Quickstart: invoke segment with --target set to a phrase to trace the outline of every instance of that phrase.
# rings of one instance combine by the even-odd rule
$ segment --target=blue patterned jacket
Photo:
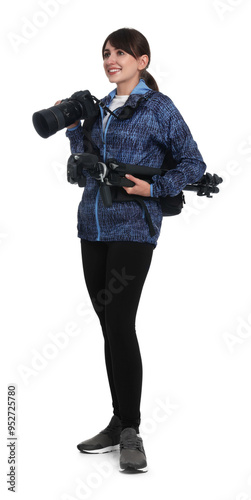
[[[144,95],[146,99],[142,100],[132,116],[126,120],[117,120],[113,115],[109,116],[104,133],[102,125],[104,111],[100,107],[100,114],[92,129],[92,139],[99,148],[104,161],[110,158],[127,163],[160,168],[162,164],[167,151],[171,151],[173,157],[178,163],[176,168],[167,172],[162,176],[157,175],[153,177],[153,184],[151,184],[151,197],[145,202],[156,232],[155,236],[150,236],[149,229],[143,208],[135,201],[131,201],[124,203],[116,202],[109,208],[105,207],[100,196],[98,182],[86,172],[87,183],[78,210],[78,237],[92,241],[124,241],[147,242],[156,245],[160,233],[162,221],[162,213],[160,205],[156,198],[167,195],[175,196],[188,184],[199,180],[205,171],[206,166],[188,127],[181,115],[169,97],[161,93],[149,89],[142,79],[134,89],[125,104],[136,108],[138,100]],[[83,144],[82,125],[66,131],[66,135],[70,140],[70,145],[72,154],[84,152]],[[116,93],[114,89],[102,102],[108,107]],[[121,111],[122,107],[114,111],[118,116]]]

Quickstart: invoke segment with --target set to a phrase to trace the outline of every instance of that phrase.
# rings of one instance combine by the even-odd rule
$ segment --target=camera
[[[93,97],[88,90],[75,92],[70,98],[65,99],[58,105],[53,106],[49,108],[38,111],[33,114],[32,119],[34,127],[38,134],[43,138],[47,138],[78,120],[89,118],[94,118],[98,116],[99,110],[98,104],[95,102]]]
[[[89,172],[90,176],[95,179],[99,182],[99,186],[101,197],[105,207],[112,207],[112,198],[110,188],[107,184],[107,180],[109,175],[109,170],[108,166],[104,163],[99,161],[99,158],[95,155],[87,153],[83,153],[81,154],[77,154],[71,155],[68,160],[67,167],[67,180],[72,184],[78,184],[80,188],[86,186],[85,170]]]

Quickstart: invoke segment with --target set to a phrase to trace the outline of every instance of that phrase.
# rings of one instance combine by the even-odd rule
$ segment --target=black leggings
[[[140,404],[142,384],[142,362],[135,327],[136,314],[144,282],[150,266],[154,245],[146,243],[128,242],[93,242],[81,240],[82,257],[84,274],[87,287],[94,308],[99,318],[104,336],[105,360],[111,394],[114,414],[121,418],[122,428],[133,427],[138,431],[140,420]]]

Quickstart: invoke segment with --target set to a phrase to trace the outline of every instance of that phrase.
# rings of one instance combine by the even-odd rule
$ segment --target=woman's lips
[[[108,69],[108,73],[111,74],[115,74],[119,72],[120,71],[122,70],[119,68],[110,68],[112,69]]]

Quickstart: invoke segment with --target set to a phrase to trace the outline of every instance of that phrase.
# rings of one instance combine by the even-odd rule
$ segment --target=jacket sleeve
[[[67,129],[66,134],[70,141],[70,145],[71,153],[74,154],[80,153],[84,153],[83,138],[82,127],[80,123],[78,126],[73,128],[74,129]]]
[[[177,167],[167,172],[162,176],[157,175],[153,177],[153,184],[151,184],[151,197],[167,196],[166,195],[174,196],[181,192],[187,184],[193,183],[199,180],[203,175],[206,169],[206,166],[196,144],[188,127],[180,113],[170,100],[167,108],[163,107],[159,118],[159,122],[163,143],[171,152],[174,159],[177,163]]]

